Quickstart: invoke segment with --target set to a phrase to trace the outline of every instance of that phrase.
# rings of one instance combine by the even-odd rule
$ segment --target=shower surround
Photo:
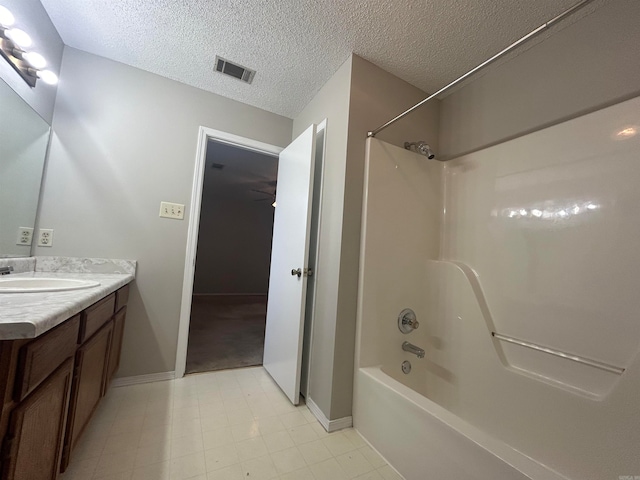
[[[599,480],[640,474],[640,417],[636,411],[640,390],[640,323],[636,317],[640,307],[640,251],[635,246],[640,233],[640,97],[444,163],[368,138],[362,237],[354,413],[354,426],[408,480],[466,478]],[[397,316],[405,307],[415,310],[420,327],[407,335],[399,332]],[[424,360],[402,349],[404,340],[426,350]],[[524,346],[497,339],[493,332],[528,344]],[[400,368],[406,360],[413,365],[408,375]]]

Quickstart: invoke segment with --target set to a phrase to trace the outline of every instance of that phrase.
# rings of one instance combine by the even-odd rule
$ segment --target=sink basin
[[[0,278],[0,293],[21,293],[44,292],[65,291],[83,289],[95,287],[101,284],[95,281],[57,278]]]

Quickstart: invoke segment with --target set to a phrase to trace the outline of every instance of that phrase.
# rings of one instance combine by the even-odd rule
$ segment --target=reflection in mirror
[[[49,139],[50,127],[27,103],[4,82],[0,79],[0,257],[20,257],[31,256],[31,247],[29,242],[23,243],[26,239],[19,234],[21,229],[34,227],[45,158]]]

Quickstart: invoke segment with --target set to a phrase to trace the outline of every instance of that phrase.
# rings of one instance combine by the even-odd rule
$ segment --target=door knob
[[[301,267],[297,269],[292,269],[291,271],[291,275],[293,276],[297,276],[299,278],[301,277],[302,273]]]

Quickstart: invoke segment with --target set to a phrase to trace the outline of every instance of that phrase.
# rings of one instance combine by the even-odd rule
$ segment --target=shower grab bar
[[[499,340],[514,344],[559,357],[615,374],[621,375],[625,372],[625,368],[618,367],[584,357],[549,348],[533,343],[525,341],[512,337],[492,332],[493,337]]]

